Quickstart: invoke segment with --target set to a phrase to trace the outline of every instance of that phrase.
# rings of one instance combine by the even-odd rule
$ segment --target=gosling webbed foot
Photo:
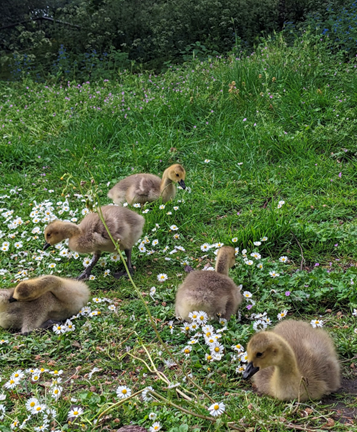
[[[88,276],[87,272],[83,272],[83,273],[79,275],[76,279],[77,280],[84,280],[89,278],[89,274]]]
[[[61,324],[61,321],[53,320],[50,319],[50,320],[45,321],[41,326],[40,328],[43,329],[48,329],[54,326],[54,325],[58,325]]]

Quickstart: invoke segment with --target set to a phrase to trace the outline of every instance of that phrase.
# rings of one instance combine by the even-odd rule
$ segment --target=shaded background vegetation
[[[252,49],[260,37],[285,29],[294,36],[305,30],[307,25],[317,31],[330,36],[334,47],[340,49],[349,44],[350,53],[355,50],[354,24],[357,19],[356,4],[351,1],[333,0],[329,1],[313,0],[267,0],[263,2],[255,0],[228,0],[223,2],[216,0],[159,0],[155,1],[125,0],[93,0],[89,1],[73,0],[14,0],[4,0],[0,6],[0,36],[1,78],[19,79],[29,74],[41,81],[49,76],[72,78],[82,76],[96,79],[104,70],[113,72],[130,67],[160,70],[170,64],[184,61],[195,56],[201,59],[236,50],[238,55],[243,48]]]

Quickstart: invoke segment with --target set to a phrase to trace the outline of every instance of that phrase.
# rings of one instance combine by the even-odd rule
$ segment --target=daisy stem
[[[128,275],[129,279],[137,294],[141,300],[146,310],[150,320],[153,329],[160,343],[165,351],[172,360],[178,365],[180,364],[176,360],[171,352],[163,341],[159,333],[157,328],[153,317],[140,291],[135,284],[128,269],[126,262],[120,249],[117,241],[114,240],[104,219],[101,209],[100,204],[99,198],[95,193],[95,197],[98,203],[97,208],[99,217],[103,224],[119,255],[124,265],[126,271]],[[179,366],[183,374],[189,382],[193,385],[209,399],[213,403],[215,402],[197,383],[184,372],[180,366]]]

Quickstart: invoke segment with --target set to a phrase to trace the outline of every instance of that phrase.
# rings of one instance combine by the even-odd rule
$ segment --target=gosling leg
[[[76,278],[77,280],[81,280],[86,279],[90,276],[91,272],[91,271],[95,265],[98,261],[101,255],[101,252],[96,252],[95,254],[94,252],[92,259],[90,263],[86,268],[81,275]]]
[[[130,274],[133,275],[134,271],[132,267],[131,258],[131,254],[132,250],[131,249],[128,249],[124,250],[127,260],[127,266]],[[119,278],[123,276],[128,276],[126,270],[124,270],[114,274],[114,277],[118,279]]]

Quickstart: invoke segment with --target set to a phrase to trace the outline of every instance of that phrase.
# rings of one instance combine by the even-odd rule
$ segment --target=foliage
[[[147,2],[123,0],[109,0],[86,2],[77,0],[49,3],[38,0],[34,3],[27,1],[15,10],[2,6],[6,11],[1,25],[9,25],[9,15],[13,23],[21,22],[21,24],[0,30],[2,74],[6,76],[9,54],[33,56],[34,69],[43,77],[50,72],[60,50],[64,48],[71,63],[80,62],[85,54],[92,56],[93,51],[98,53],[98,58],[109,52],[125,53],[131,61],[145,65],[146,69],[159,69],[168,63],[181,62],[198,49],[205,58],[229,52],[234,48],[237,52],[248,47],[251,49],[260,37],[281,30],[286,22],[297,22],[305,20],[308,13],[321,12],[329,5],[339,8],[342,0],[322,2],[315,0],[294,1],[290,0],[269,0],[262,2],[255,0],[230,0],[223,5],[219,0],[182,0]]]

